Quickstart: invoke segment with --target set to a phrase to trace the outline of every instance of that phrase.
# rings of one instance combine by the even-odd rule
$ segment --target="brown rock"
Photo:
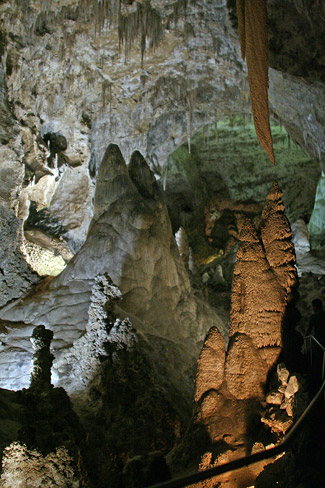
[[[299,389],[299,384],[296,376],[292,375],[289,380],[288,385],[285,391],[285,397],[288,399],[292,397]]]
[[[252,398],[263,398],[263,388],[266,378],[268,368],[265,362],[261,357],[258,350],[254,345],[251,339],[247,336],[243,334],[236,334],[231,340],[229,349],[227,355],[225,371],[225,376],[229,392],[236,398],[240,400]]]
[[[292,236],[291,228],[288,220],[284,213],[284,206],[281,199],[282,193],[278,183],[274,183],[267,198],[267,201],[262,214],[261,235],[266,254],[267,259],[277,278],[279,283],[286,293],[289,293],[297,279],[297,274],[295,266],[295,254],[294,247],[291,242]]]
[[[282,393],[278,391],[271,391],[266,397],[266,401],[268,404],[275,405],[281,405],[283,400],[283,393]]]
[[[201,404],[200,413],[197,420],[205,426],[210,436],[212,442],[216,442],[223,441],[231,445],[239,444],[243,441],[243,437],[246,431],[245,402],[240,402],[225,393],[213,391],[210,391],[204,398]]]
[[[230,324],[230,336],[237,332],[244,333],[249,336],[257,347],[276,346],[280,345],[281,339],[281,327],[285,304],[285,299],[276,277],[269,265],[255,227],[251,219],[245,218],[242,223],[239,239],[240,243],[237,253],[237,261],[235,265],[232,293]]]
[[[290,374],[283,363],[281,363],[277,365],[277,373],[278,379],[282,385],[287,385],[288,379]]]
[[[223,381],[224,375],[225,349],[224,344],[224,340],[217,328],[218,327],[212,327],[208,333],[203,346],[197,365],[196,382],[195,401],[199,401],[204,393],[210,390],[218,390]]]

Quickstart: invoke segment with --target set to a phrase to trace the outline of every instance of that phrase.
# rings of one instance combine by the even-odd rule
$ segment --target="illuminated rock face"
[[[55,350],[54,379],[57,384],[59,374],[67,375],[62,353],[86,332],[90,306],[96,278],[107,273],[122,292],[123,298],[117,311],[121,319],[129,315],[135,328],[151,337],[172,343],[171,348],[178,348],[182,366],[177,368],[177,373],[171,373],[181,389],[193,391],[189,373],[193,367],[206,331],[215,323],[224,332],[223,323],[210,307],[194,298],[192,294],[188,276],[173,236],[167,211],[154,177],[140,153],[134,153],[128,168],[117,146],[109,145],[98,173],[94,204],[94,216],[85,244],[69,263],[63,273],[49,283],[44,290],[4,309],[1,313],[1,318],[35,325],[42,324],[54,331],[53,346]],[[4,340],[4,353],[10,355],[11,349],[15,343],[12,329]],[[30,329],[22,327],[20,335],[29,337]],[[10,380],[3,378],[3,384],[10,388]],[[12,360],[20,354],[17,348]]]
[[[284,207],[281,200],[282,193],[278,185],[273,184],[263,211],[260,237],[252,220],[248,218],[242,219],[238,247],[233,279],[228,350],[226,354],[222,354],[219,337],[212,329],[207,336],[198,364],[196,383],[196,400],[200,406],[197,421],[205,425],[213,442],[225,440],[228,444],[240,446],[250,436],[248,417],[260,417],[260,403],[264,396],[264,390],[268,372],[277,359],[281,350],[281,331],[287,296],[296,280],[294,248],[291,243],[291,230],[284,213]],[[223,414],[227,405],[228,415]]]
[[[49,487],[59,487],[63,488],[68,486],[72,488],[76,488],[80,486],[79,475],[75,471],[73,467],[73,459],[65,447],[61,447],[46,456],[42,456],[38,451],[28,449],[25,445],[15,442],[6,448],[4,452],[2,474],[0,480],[0,488],[8,488],[24,486],[40,486],[44,484]]]

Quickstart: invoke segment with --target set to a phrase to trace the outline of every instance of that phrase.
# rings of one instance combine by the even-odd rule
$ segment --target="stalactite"
[[[146,41],[149,40],[149,44],[151,48],[156,49],[163,36],[162,20],[158,12],[151,7],[150,1],[147,0],[145,4],[137,4],[137,10],[126,16],[121,14],[119,17],[118,28],[120,46],[124,45],[125,57],[127,59],[129,53],[132,45],[136,38],[140,37],[141,61],[141,66],[143,66],[143,59],[146,47]]]
[[[107,101],[110,106],[110,112],[111,110],[112,90],[112,83],[109,81],[108,80],[104,80],[102,84],[102,106],[103,110],[107,105]],[[108,94],[108,99],[107,97]]]
[[[273,150],[273,144],[269,121],[268,94],[268,44],[267,29],[266,0],[236,0],[237,13],[242,55],[244,60],[246,56],[248,71],[248,77],[250,88],[254,121],[256,133],[262,145],[266,151],[273,165],[275,161]]]

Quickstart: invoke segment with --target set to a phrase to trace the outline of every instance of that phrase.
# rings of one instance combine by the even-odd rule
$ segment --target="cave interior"
[[[12,0],[1,0],[0,11],[0,488],[36,487],[143,488],[214,467],[278,446],[306,409],[324,380],[325,316],[321,303],[325,296],[325,2],[315,0]],[[325,425],[322,397],[290,446],[278,456],[186,486],[201,488],[319,488],[324,485]]]

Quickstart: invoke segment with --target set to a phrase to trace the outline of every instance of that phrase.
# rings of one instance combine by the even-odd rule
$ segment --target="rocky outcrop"
[[[38,281],[37,275],[28,266],[20,249],[23,245],[22,236],[22,227],[17,217],[18,197],[24,174],[24,168],[22,162],[22,147],[18,124],[9,105],[4,73],[1,68],[0,73],[0,117],[1,121],[0,140],[0,178],[1,182],[0,197],[0,307],[12,300],[22,296],[30,286]]]
[[[230,2],[190,2],[174,1],[153,1],[145,5],[141,2],[90,2],[86,0],[62,0],[59,4],[32,2],[27,10],[18,3],[3,2],[0,11],[2,23],[2,44],[5,73],[11,103],[21,131],[21,147],[25,170],[24,186],[29,189],[34,182],[45,176],[55,179],[55,192],[47,208],[48,213],[45,225],[52,235],[58,230],[75,253],[85,241],[92,214],[91,203],[94,189],[87,170],[95,177],[108,141],[117,142],[127,160],[134,150],[141,150],[157,175],[164,180],[169,168],[168,156],[183,142],[192,147],[192,136],[197,129],[213,124],[232,114],[248,113],[249,107],[245,68],[240,58],[238,40],[229,19]],[[307,84],[300,79],[284,76],[278,71],[270,70],[270,109],[286,127],[294,140],[316,157],[322,159],[324,122],[321,109],[324,99],[323,84],[314,81],[316,69]],[[281,24],[280,31],[287,40],[287,27],[277,16],[275,7],[268,2],[270,22],[270,49],[272,67],[289,70],[291,57],[296,54],[291,46],[299,32],[296,25],[290,47],[278,37],[277,24]],[[317,33],[313,42],[312,65],[317,59],[319,29],[315,20],[322,9],[314,4],[305,8]],[[304,10],[291,1],[288,9],[282,8],[285,17],[290,11],[300,25]],[[144,34],[135,20],[145,14],[148,20]],[[278,63],[285,47],[286,63]],[[16,172],[18,166],[12,161],[9,172]],[[140,41],[140,36],[152,45],[153,50]],[[251,166],[251,157],[248,162],[240,161],[240,166]],[[166,187],[174,185],[169,179]],[[227,178],[228,170],[220,178]],[[120,51],[121,41],[125,52]],[[310,24],[304,19],[303,26]],[[213,166],[218,157],[213,157]]]
[[[43,291],[31,295],[25,300],[8,307],[1,312],[2,319],[38,324],[43,324],[54,331],[53,343],[55,351],[54,378],[64,370],[64,361],[60,359],[64,348],[70,347],[86,331],[91,294],[97,277],[107,273],[121,290],[123,297],[117,310],[121,319],[128,315],[137,329],[147,335],[149,341],[160,341],[169,345],[166,349],[166,362],[170,361],[169,354],[175,355],[175,348],[179,350],[179,358],[183,364],[181,368],[173,372],[172,361],[169,369],[173,379],[183,391],[192,391],[190,372],[197,358],[199,348],[207,329],[216,324],[224,332],[222,323],[214,311],[193,296],[186,271],[173,236],[167,210],[154,178],[141,155],[137,153],[132,156],[129,171],[117,146],[111,145],[107,150],[98,174],[94,203],[94,216],[87,240],[79,252],[68,264],[64,272],[48,284]],[[3,339],[5,354],[12,345],[11,332]]]

